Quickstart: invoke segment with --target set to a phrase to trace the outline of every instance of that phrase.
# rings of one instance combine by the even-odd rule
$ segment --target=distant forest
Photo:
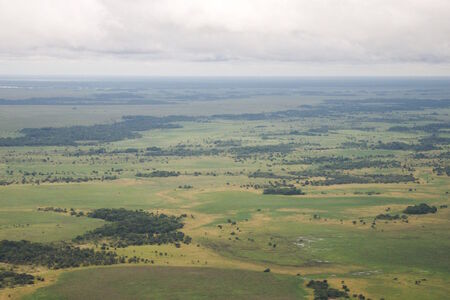
[[[161,117],[141,116],[125,116],[122,121],[111,124],[103,124],[88,126],[79,126],[61,127],[57,128],[53,127],[39,128],[23,128],[20,132],[24,137],[8,138],[0,138],[0,146],[76,146],[78,142],[85,141],[93,143],[102,142],[112,142],[127,139],[141,137],[137,132],[154,129],[171,128],[177,128],[182,127],[171,122],[192,120],[190,117],[178,116]]]
[[[327,101],[321,105],[304,107],[300,110],[289,110],[266,113],[227,114],[195,117],[178,115],[162,117],[146,116],[124,116],[122,121],[110,124],[102,124],[87,126],[54,127],[38,128],[24,128],[19,132],[24,136],[12,138],[0,138],[0,146],[75,146],[82,142],[94,144],[112,142],[141,137],[138,132],[154,129],[168,129],[182,127],[176,122],[201,121],[214,119],[237,120],[261,120],[291,118],[302,118],[332,116],[337,116],[345,114],[384,113],[395,111],[408,111],[428,109],[450,108],[450,100],[395,99],[391,100],[379,99],[357,101],[341,100]],[[433,146],[423,146],[424,143],[430,145],[435,142],[447,143],[448,139],[433,137],[433,140],[423,141],[419,146],[412,146],[411,150],[434,150]],[[439,130],[448,128],[448,124],[431,124],[421,128],[416,128],[412,130],[422,130],[426,132]],[[392,145],[380,144],[375,147],[382,149],[404,148],[409,146],[396,144]],[[410,130],[399,126],[390,128],[394,131]],[[319,133],[328,130],[327,128],[322,128]],[[366,121],[376,122],[375,118]]]

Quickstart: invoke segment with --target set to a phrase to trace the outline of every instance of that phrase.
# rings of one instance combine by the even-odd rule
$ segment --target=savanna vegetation
[[[267,88],[152,89],[145,87],[101,91],[91,88],[54,90],[55,95],[29,97],[29,90],[13,99],[0,99],[0,298],[29,299],[131,298],[242,299],[445,299],[450,292],[449,232],[450,102],[446,99],[447,91],[384,88],[360,85],[340,89],[338,83],[323,90],[313,86],[288,90]]]

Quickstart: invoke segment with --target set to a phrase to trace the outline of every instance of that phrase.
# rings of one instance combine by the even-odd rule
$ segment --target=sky
[[[450,76],[450,0],[215,0],[4,0],[0,0],[0,75],[69,75],[154,76],[375,76],[381,75],[398,76]]]

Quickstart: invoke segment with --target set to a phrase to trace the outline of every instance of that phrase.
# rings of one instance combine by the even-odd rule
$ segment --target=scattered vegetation
[[[449,165],[448,101],[409,99],[376,99],[351,101],[335,100],[283,111],[208,116],[126,117],[117,123],[80,126],[70,126],[72,120],[58,127],[3,130],[0,140],[0,176],[2,212],[0,223],[1,237],[13,240],[24,238],[42,242],[57,240],[54,244],[2,241],[1,262],[7,264],[24,264],[48,267],[53,269],[93,265],[149,263],[158,269],[162,265],[191,265],[214,267],[228,259],[272,267],[255,272],[262,278],[279,278],[278,270],[296,266],[309,277],[309,266],[328,274],[348,275],[348,262],[362,269],[378,266],[385,272],[376,277],[380,284],[373,285],[368,275],[363,278],[377,299],[386,280],[391,281],[391,269],[405,276],[401,286],[386,289],[387,297],[408,297],[406,290],[412,285],[424,285],[425,280],[406,276],[402,269],[426,273],[435,279],[432,290],[414,290],[423,298],[442,299],[445,292],[445,272],[448,268],[442,255],[447,250],[445,221],[446,212],[433,215],[435,207],[410,206],[403,212],[396,211],[397,207],[411,205],[421,196],[424,202],[440,201],[439,210],[447,207]],[[307,285],[314,290],[316,299],[351,297],[365,299],[362,294],[351,294],[344,284],[340,290],[331,288],[327,282],[314,280]],[[147,212],[136,208],[169,211],[186,210],[186,214],[175,216]],[[3,286],[14,285],[13,275],[7,273]],[[427,219],[411,218],[411,214],[431,213]],[[289,276],[298,290],[302,279]],[[184,233],[194,236],[196,247],[185,247],[192,239]],[[221,268],[216,274],[221,287],[224,272]],[[145,133],[145,139],[138,140],[142,132],[158,128],[165,129]],[[383,205],[392,205],[395,211],[388,209],[377,215]],[[90,273],[112,268],[86,268]],[[304,195],[306,191],[310,197],[292,198],[288,195]],[[436,231],[416,230],[421,225]],[[429,218],[439,221],[429,227]],[[112,209],[99,207],[125,207],[129,209]],[[184,229],[185,218],[189,219],[189,227]],[[147,182],[135,178],[153,178]],[[400,231],[394,223],[403,223]],[[253,189],[261,191],[265,196],[255,193]],[[184,130],[171,130],[183,126]],[[137,139],[117,143],[125,139]],[[121,179],[115,182],[100,182]]]

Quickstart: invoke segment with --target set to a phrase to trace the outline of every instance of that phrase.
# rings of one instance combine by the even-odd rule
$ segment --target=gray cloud
[[[292,0],[158,0],[151,1],[97,0],[42,0],[38,1],[16,0],[0,0],[0,57],[1,61],[44,59],[57,60],[86,60],[99,58],[113,60],[146,61],[154,62],[169,61],[206,63],[223,62],[250,64],[261,62],[308,64],[387,64],[391,63],[450,64],[450,0],[322,0],[318,1]]]

